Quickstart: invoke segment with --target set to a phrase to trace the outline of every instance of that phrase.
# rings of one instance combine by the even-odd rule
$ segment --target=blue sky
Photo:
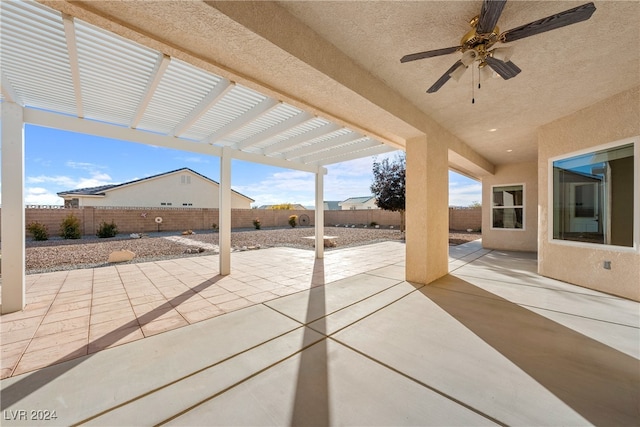
[[[64,204],[57,192],[79,188],[121,183],[181,168],[188,167],[214,180],[219,182],[219,158],[174,150],[27,125],[25,131],[25,200],[27,204]],[[314,205],[314,174],[279,168],[234,160],[232,164],[232,188],[254,199],[256,205],[284,203],[299,203],[309,207]],[[373,158],[365,158],[327,166],[328,174],[324,177],[325,200],[341,201],[351,197],[365,196],[370,194]],[[481,201],[481,184],[450,171],[450,205],[464,206]],[[394,152],[384,155],[393,157],[398,153]]]

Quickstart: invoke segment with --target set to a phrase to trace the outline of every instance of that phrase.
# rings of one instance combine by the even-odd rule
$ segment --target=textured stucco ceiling
[[[471,103],[472,91],[471,74],[468,70],[459,83],[451,79],[435,94],[424,93],[459,57],[459,53],[402,64],[398,60],[405,54],[457,45],[469,29],[468,20],[480,12],[482,1],[339,1],[263,2],[137,1],[65,2],[41,0],[51,6],[192,63],[261,90],[265,90],[322,114],[337,118],[364,132],[369,132],[383,140],[401,145],[405,139],[419,136],[421,123],[432,119],[462,141],[458,153],[465,157],[465,146],[470,147],[491,163],[500,164],[535,160],[537,154],[536,131],[538,127],[640,84],[640,1],[595,1],[596,11],[590,20],[510,43],[515,49],[512,59],[523,71],[511,80],[491,79],[475,90],[475,104]],[[498,23],[502,31],[539,19],[584,3],[571,1],[512,1],[508,2]]]
[[[598,101],[640,84],[640,1],[595,1],[596,11],[590,20],[520,40],[509,44],[515,49],[511,60],[523,70],[518,76],[507,81],[497,78],[482,83],[482,88],[475,91],[475,104],[471,104],[472,92],[471,74],[468,70],[459,82],[450,79],[436,94],[424,93],[462,54],[458,53],[401,64],[399,60],[404,54],[459,45],[462,36],[470,29],[468,21],[480,12],[481,1],[357,2],[286,2],[279,3],[291,13],[492,162],[496,164],[536,159],[536,130],[539,126],[584,108]],[[571,8],[586,2],[548,1],[508,1],[497,25],[503,31]]]

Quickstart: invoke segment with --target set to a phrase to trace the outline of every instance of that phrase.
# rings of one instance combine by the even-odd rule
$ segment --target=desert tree
[[[398,211],[401,215],[401,231],[405,231],[405,186],[406,164],[406,157],[404,152],[395,156],[391,162],[389,158],[385,158],[380,161],[376,159],[373,164],[373,182],[370,188],[376,199],[376,205],[383,210]]]

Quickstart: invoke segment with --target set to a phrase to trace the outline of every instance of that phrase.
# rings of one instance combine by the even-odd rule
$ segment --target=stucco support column
[[[224,275],[229,275],[231,271],[231,261],[230,257],[231,251],[231,160],[232,160],[230,147],[225,147],[220,158],[220,179],[219,204],[219,274]]]
[[[446,145],[434,137],[429,138],[425,136],[407,140],[406,148],[406,280],[414,283],[427,284],[448,273],[448,149]]]
[[[315,174],[315,248],[316,258],[321,260],[324,256],[324,199],[323,191],[324,181],[324,168],[320,168],[319,172]]]
[[[3,250],[2,257],[2,314],[23,310],[25,303],[25,237],[24,178],[24,126],[23,109],[17,104],[4,101],[1,107],[1,161],[2,171],[1,176],[2,184],[1,209],[2,221],[1,229]]]

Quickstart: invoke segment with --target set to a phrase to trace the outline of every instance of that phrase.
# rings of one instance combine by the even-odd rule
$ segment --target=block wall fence
[[[218,225],[218,209],[180,208],[114,208],[92,207],[71,208],[53,207],[26,207],[25,212],[26,223],[39,222],[47,226],[50,236],[56,236],[62,221],[67,215],[72,214],[80,220],[82,235],[95,235],[97,229],[102,222],[115,222],[120,233],[137,233],[141,232],[199,230],[211,229],[214,223]],[[263,228],[272,227],[289,227],[288,220],[291,215],[296,215],[300,218],[304,216],[308,217],[308,225],[314,225],[314,210],[278,210],[232,209],[232,229],[253,228],[253,219],[259,219]],[[381,210],[328,210],[324,212],[325,226],[329,227],[338,224],[352,224],[359,225],[374,222],[382,226],[400,227],[400,213]],[[449,208],[449,229],[454,230],[479,229],[481,225],[481,208]],[[156,216],[163,218],[160,227],[155,221]]]

